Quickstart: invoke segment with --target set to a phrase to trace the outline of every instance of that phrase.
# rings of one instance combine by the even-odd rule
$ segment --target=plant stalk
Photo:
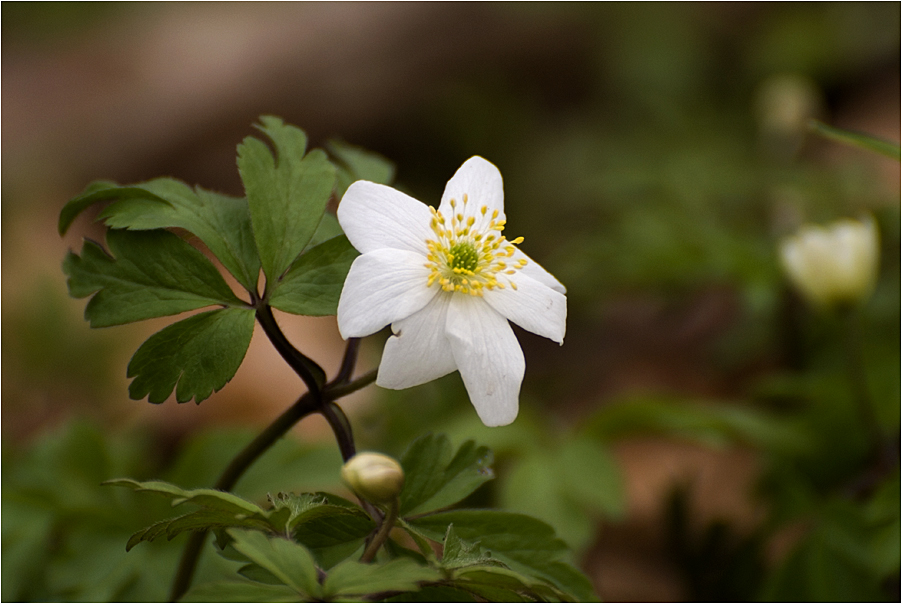
[[[386,541],[397,519],[399,511],[399,498],[395,497],[391,504],[387,515],[383,518],[380,526],[374,537],[367,546],[360,560],[361,562],[368,563],[374,559],[379,549]]]
[[[271,308],[255,298],[256,316],[265,332],[280,354],[308,386],[308,391],[268,426],[231,460],[213,487],[225,491],[231,490],[249,467],[280,438],[302,419],[312,413],[320,413],[326,418],[333,430],[343,458],[345,462],[356,453],[350,422],[342,410],[334,401],[368,385],[375,380],[376,372],[372,371],[355,380],[351,380],[359,346],[359,339],[349,339],[341,367],[335,379],[326,384],[324,371],[314,362],[298,351],[287,339],[275,320]],[[189,590],[208,531],[197,531],[190,535],[183,551],[170,593],[170,602],[178,601]],[[362,502],[370,514],[379,512],[366,503]]]

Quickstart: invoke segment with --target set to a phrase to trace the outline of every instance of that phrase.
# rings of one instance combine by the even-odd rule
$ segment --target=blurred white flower
[[[784,269],[795,286],[815,305],[826,307],[836,304],[851,304],[863,299],[872,292],[877,278],[879,255],[878,235],[873,220],[869,217],[862,220],[842,219],[824,227],[809,225],[802,226],[796,234],[786,238],[780,243],[780,254]]]
[[[344,338],[368,336],[390,323],[394,335],[386,342],[376,383],[384,388],[401,389],[423,384],[459,369],[471,401],[486,426],[509,425],[517,417],[519,392],[525,368],[523,353],[508,321],[562,344],[566,327],[566,291],[563,285],[516,247],[523,238],[508,241],[502,233],[506,224],[501,173],[494,165],[478,156],[466,161],[447,184],[438,211],[388,186],[362,181],[351,184],[338,207],[338,219],[351,243],[362,254],[354,261],[343,287],[337,313],[339,330]]]

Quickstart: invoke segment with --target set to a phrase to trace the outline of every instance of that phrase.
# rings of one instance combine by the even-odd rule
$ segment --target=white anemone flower
[[[343,287],[336,317],[342,338],[367,336],[390,324],[394,335],[386,342],[376,382],[381,388],[402,389],[419,385],[459,370],[471,401],[486,426],[509,425],[517,417],[519,391],[526,367],[522,351],[508,321],[562,344],[566,328],[566,290],[561,283],[516,247],[523,239],[507,240],[503,234],[506,223],[501,173],[494,165],[479,156],[466,161],[448,182],[437,210],[387,186],[364,181],[355,182],[347,190],[338,208],[338,220],[353,246],[362,254],[354,260]]]
[[[843,219],[823,227],[814,225],[803,225],[796,234],[785,238],[780,245],[780,254],[783,267],[790,279],[809,301],[821,307],[829,307],[836,304],[852,304],[865,298],[873,291],[877,278],[879,259],[879,239],[873,219],[866,217],[861,220]]]

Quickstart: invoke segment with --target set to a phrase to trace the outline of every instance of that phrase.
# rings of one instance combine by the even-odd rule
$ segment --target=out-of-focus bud
[[[374,503],[388,503],[394,500],[400,493],[403,487],[405,478],[403,470],[399,462],[392,458],[378,453],[364,452],[356,455],[343,465],[341,472],[342,480],[356,493],[363,498]]]
[[[867,297],[872,291],[876,282],[879,257],[878,235],[873,220],[869,217],[862,220],[843,219],[826,226],[803,225],[796,234],[786,238],[780,243],[780,253],[783,266],[793,284],[815,305],[827,307],[839,304],[853,304]]]
[[[785,159],[794,156],[800,148],[806,134],[809,120],[819,117],[823,112],[824,103],[821,91],[813,80],[805,76],[790,73],[773,76],[765,80],[759,85],[755,95],[754,108],[759,128],[760,144],[770,154]]]

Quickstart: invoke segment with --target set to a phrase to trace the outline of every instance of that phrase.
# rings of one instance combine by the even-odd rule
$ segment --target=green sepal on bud
[[[403,469],[398,461],[388,456],[378,453],[364,452],[356,455],[344,464],[341,470],[341,478],[356,494],[368,501],[375,503],[389,503],[395,500],[401,492],[405,478]]]

